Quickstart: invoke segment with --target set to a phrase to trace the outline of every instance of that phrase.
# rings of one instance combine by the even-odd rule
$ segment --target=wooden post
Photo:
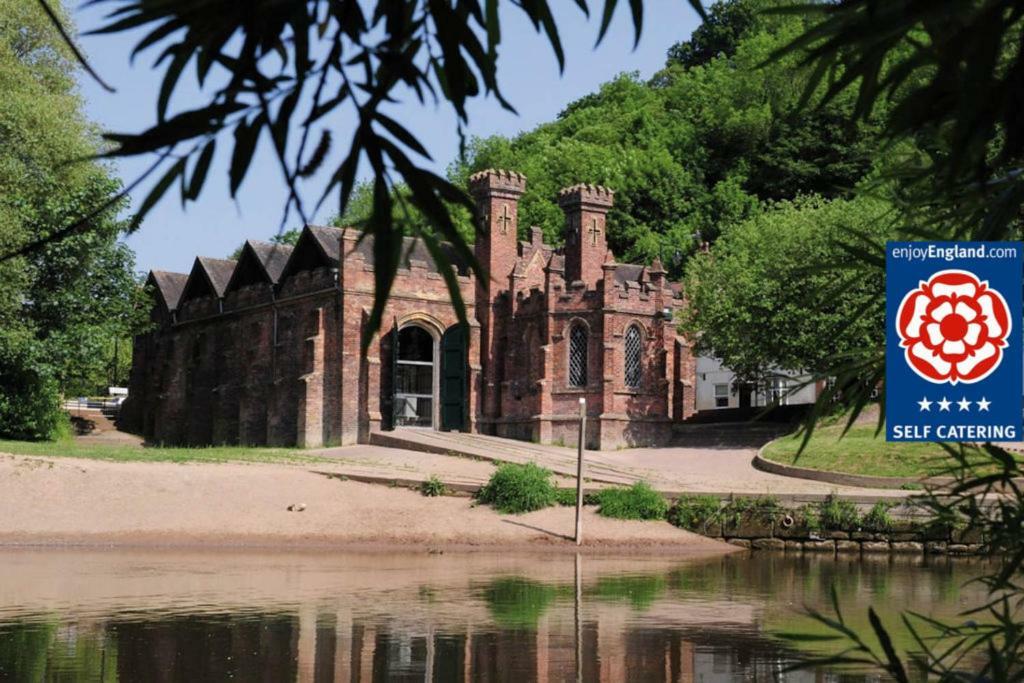
[[[578,444],[577,485],[575,526],[575,541],[576,545],[580,545],[582,541],[581,514],[583,502],[583,464],[586,422],[586,398],[579,398],[580,414]]]

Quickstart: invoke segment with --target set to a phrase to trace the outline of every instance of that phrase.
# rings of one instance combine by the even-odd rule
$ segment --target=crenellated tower
[[[608,212],[613,204],[613,191],[604,187],[590,184],[579,184],[560,191],[558,201],[566,216],[565,255],[565,275],[567,282],[582,281],[589,288],[595,288],[603,278],[602,266],[608,251],[606,229]]]

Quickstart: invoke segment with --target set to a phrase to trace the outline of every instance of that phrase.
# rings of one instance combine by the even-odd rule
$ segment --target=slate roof
[[[168,310],[172,311],[176,310],[188,278],[187,274],[174,272],[162,271],[151,271],[150,276],[155,284]]]
[[[327,257],[331,261],[333,265],[337,265],[340,260],[340,241],[344,230],[340,228],[328,226],[321,226],[309,225],[309,229]]]
[[[401,266],[405,265],[407,261],[420,261],[430,264],[434,264],[428,249],[421,239],[412,237],[403,237],[402,256]],[[451,262],[455,265],[460,274],[467,274],[469,270],[469,264],[463,260],[449,243],[443,241],[440,246],[442,251],[446,253]],[[361,255],[369,262],[373,262],[374,235],[368,235],[355,246],[355,252]],[[344,231],[337,228],[339,234]]]
[[[618,283],[633,282],[639,282],[645,268],[645,266],[637,264],[617,264],[614,274],[615,281]]]
[[[249,240],[248,244],[259,259],[268,276],[273,284],[277,284],[288,260],[292,253],[294,248],[290,245],[279,244],[267,242]]]
[[[205,271],[218,297],[223,297],[227,286],[230,280],[237,262],[235,260],[221,259],[200,256],[196,259]]]

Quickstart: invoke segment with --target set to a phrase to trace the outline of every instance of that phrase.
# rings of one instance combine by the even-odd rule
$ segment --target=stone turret
[[[560,191],[558,201],[566,216],[565,257],[566,280],[570,282],[580,280],[589,288],[594,288],[603,277],[602,267],[608,250],[606,232],[606,216],[613,204],[613,191],[605,187],[589,184],[579,184]]]

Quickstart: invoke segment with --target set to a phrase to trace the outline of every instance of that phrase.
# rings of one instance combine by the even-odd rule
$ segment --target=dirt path
[[[576,546],[567,539],[574,525],[572,508],[551,508],[520,516],[502,515],[465,497],[427,498],[412,490],[340,480],[312,471],[325,469],[320,465],[276,464],[219,464],[123,463],[77,459],[0,455],[0,544],[66,544],[75,545],[333,547],[347,546],[528,547],[574,551]],[[629,522],[604,519],[587,509],[584,519],[586,550],[617,548],[688,555],[705,555],[732,551],[732,547],[676,528],[664,522]],[[292,504],[305,504],[302,512],[287,511]]]

